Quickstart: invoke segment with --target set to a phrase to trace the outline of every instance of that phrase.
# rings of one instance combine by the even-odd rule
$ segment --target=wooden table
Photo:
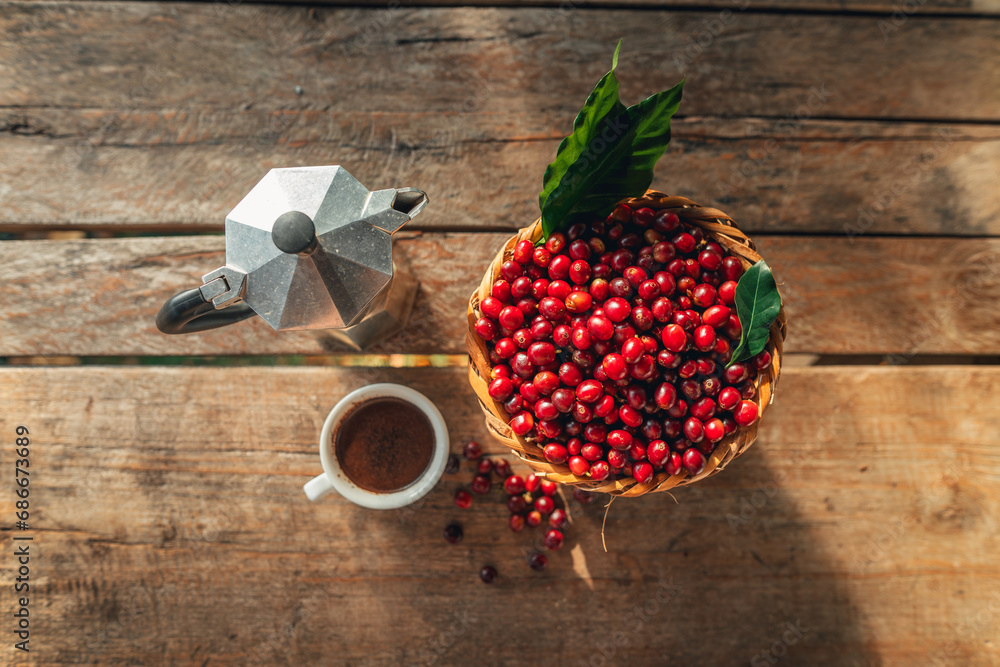
[[[337,7],[239,3],[7,2],[0,9],[0,352],[3,661],[11,664],[458,665],[977,665],[1000,664],[1000,458],[996,423],[1000,416],[1000,195],[1000,6],[994,1],[890,0],[647,0],[505,2],[470,0],[475,7],[419,7],[422,1]],[[523,564],[533,536],[509,532],[499,500],[460,511],[451,496],[470,474],[447,477],[415,511],[367,512],[337,497],[307,503],[301,485],[319,471],[315,440],[327,411],[346,391],[378,380],[405,383],[429,395],[443,410],[456,449],[474,437],[495,455],[463,367],[464,307],[487,261],[511,231],[533,220],[541,173],[622,35],[621,92],[629,104],[686,76],[685,100],[653,186],[728,210],[756,239],[783,286],[790,326],[787,365],[756,445],[724,473],[691,488],[611,505],[602,549],[603,503],[575,507],[567,545],[541,574]],[[406,331],[363,355],[351,355],[322,332],[275,333],[259,320],[200,335],[164,337],[152,325],[161,301],[224,262],[223,217],[270,167],[340,163],[370,187],[417,185],[432,202],[397,243],[423,282]],[[14,650],[16,547],[30,543],[30,654]],[[30,530],[14,530],[15,427],[30,429]],[[466,526],[462,544],[445,544],[441,528],[457,518]],[[476,571],[489,561],[501,572],[495,586],[480,584]]]

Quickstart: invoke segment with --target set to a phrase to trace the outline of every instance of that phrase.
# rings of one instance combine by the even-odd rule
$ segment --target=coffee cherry
[[[549,277],[555,280],[562,280],[568,278],[572,261],[567,255],[556,255],[551,258],[547,268]]]
[[[772,359],[770,354],[767,350],[763,351],[753,358],[752,362],[755,369],[761,371],[770,367]]]
[[[534,493],[539,490],[541,480],[534,473],[530,473],[523,479],[524,487],[524,491],[528,493]]]
[[[669,456],[670,452],[667,442],[657,439],[649,442],[646,452],[647,459],[652,466],[660,466],[664,464]]]
[[[464,445],[463,454],[467,460],[478,460],[482,455],[482,450],[480,445],[477,441],[471,440]]]
[[[450,453],[447,460],[445,470],[444,469],[445,474],[453,474],[459,471],[460,466],[460,462],[458,457],[455,453]]]
[[[710,398],[704,397],[697,400],[691,405],[690,414],[695,418],[703,422],[713,417],[716,411],[716,403]]]
[[[499,314],[505,306],[505,303],[492,296],[488,296],[480,302],[480,309],[486,317],[495,320],[498,318]]]
[[[535,499],[534,504],[534,509],[544,516],[549,515],[554,509],[554,501],[547,495],[542,495]]]
[[[557,443],[551,443],[546,445],[543,450],[545,458],[549,463],[558,464],[565,463],[569,457],[566,447]]]
[[[667,415],[675,419],[678,419],[685,416],[688,410],[688,403],[683,399],[678,399],[674,405],[666,411]]]
[[[614,325],[608,317],[600,315],[592,315],[587,321],[587,329],[593,338],[602,341],[607,341],[611,339],[614,334]]]
[[[692,402],[702,397],[702,392],[701,383],[693,379],[682,380],[680,384],[681,393]]]
[[[514,394],[503,403],[504,410],[509,414],[515,414],[521,411],[523,407],[523,400],[518,394]]]
[[[542,520],[542,516],[540,512],[536,510],[529,511],[525,517],[526,524],[531,527],[535,527],[541,524]]]
[[[479,474],[488,476],[493,470],[493,463],[490,459],[483,457],[485,458],[481,458],[477,466],[477,470]]]
[[[490,491],[492,485],[489,477],[485,475],[476,475],[473,479],[471,486],[472,491],[480,495],[484,495]]]
[[[718,398],[718,406],[725,410],[733,410],[739,403],[741,399],[739,390],[733,387],[725,387],[720,392]]]
[[[556,355],[555,347],[550,342],[535,342],[530,345],[527,351],[529,361],[536,366],[540,367],[545,366],[555,361]],[[714,329],[713,331],[713,344],[714,342]]]
[[[591,463],[589,473],[592,480],[597,481],[601,481],[607,478],[610,474],[610,469],[609,464],[605,461],[602,460]]]
[[[495,581],[498,575],[497,571],[493,566],[486,565],[481,568],[480,573],[480,578],[484,583],[491,584]]]
[[[702,381],[702,390],[704,395],[712,397],[716,397],[722,388],[722,382],[718,378],[713,376],[714,377],[709,377]]]
[[[684,422],[683,431],[686,438],[692,442],[700,442],[704,437],[704,426],[701,420],[694,417],[691,417]]]
[[[743,273],[743,269],[742,264],[737,257],[729,256],[723,259],[721,263],[721,275],[725,281],[738,281]]]
[[[599,381],[592,380],[585,380],[577,385],[575,393],[577,398],[584,403],[593,403],[599,399],[603,393],[603,387]]]
[[[499,324],[507,330],[512,331],[519,329],[524,322],[524,314],[520,309],[515,306],[506,306],[499,314],[498,318]]]
[[[728,416],[723,416],[721,419],[727,436],[734,434],[737,430],[738,426],[733,418]]]
[[[749,377],[749,368],[743,363],[738,362],[730,365],[723,373],[723,378],[727,384],[735,385],[744,381]]]
[[[545,243],[544,247],[551,253],[554,255],[561,253],[566,246],[567,242],[566,235],[561,232],[555,232],[549,236]]]
[[[672,238],[671,241],[679,252],[686,254],[693,252],[696,245],[696,240],[692,235],[685,232],[681,232]]]
[[[507,378],[499,377],[492,381],[488,388],[488,392],[491,398],[498,401],[502,401],[507,399],[513,394],[514,388],[512,382]]]
[[[691,298],[695,305],[703,308],[707,308],[715,303],[717,296],[715,288],[708,284],[703,283],[696,286],[692,291]]]
[[[609,378],[613,380],[620,380],[625,378],[628,374],[628,367],[622,355],[615,353],[611,353],[604,357],[602,361],[602,367]]]
[[[705,438],[710,442],[713,443],[720,441],[725,435],[725,428],[723,422],[717,418],[713,418],[705,422],[704,427]]]
[[[670,475],[677,475],[682,471],[683,467],[682,455],[675,451],[670,453],[670,455],[665,463],[665,471]]]
[[[581,456],[574,456],[569,458],[568,465],[572,474],[578,476],[582,476],[586,475],[590,468],[590,464],[586,459]]]
[[[735,291],[738,283],[734,281],[727,281],[719,285],[717,292],[720,301],[727,306],[733,306],[735,302]]]
[[[698,263],[707,271],[715,271],[719,269],[723,263],[723,259],[721,255],[715,251],[706,249],[698,255]]]
[[[523,496],[524,495],[510,495],[507,500],[507,505],[511,514],[524,514],[527,508],[527,504]]]
[[[495,351],[501,359],[510,359],[517,351],[517,347],[513,340],[509,337],[498,340],[495,346]]]
[[[614,430],[609,433],[607,437],[607,443],[616,450],[622,451],[627,450],[630,448],[633,442],[633,438],[631,434],[624,430]]]
[[[487,341],[491,341],[497,336],[498,332],[496,325],[493,321],[485,317],[477,319],[474,325],[474,330],[479,337]]]
[[[737,424],[741,426],[749,426],[756,422],[759,416],[758,405],[748,400],[743,400],[736,408],[733,415]]]
[[[560,549],[563,545],[564,539],[562,532],[556,529],[550,529],[545,533],[544,541],[546,548],[553,551]]]
[[[518,412],[511,420],[510,423],[511,430],[517,435],[524,436],[531,430],[534,425],[534,420],[529,412],[525,411]]]
[[[547,496],[554,496],[558,489],[558,485],[554,482],[550,480],[542,479],[540,481],[540,488],[543,494]]]
[[[704,470],[706,464],[706,460],[702,452],[695,448],[690,448],[684,452],[682,459],[683,467],[691,476],[695,476]]]
[[[472,497],[470,493],[462,488],[455,492],[454,498],[455,504],[462,509],[468,509],[472,503]]]
[[[661,336],[662,343],[667,350],[673,352],[682,352],[687,345],[688,340],[687,335],[683,328],[676,324],[669,324],[663,328]]]
[[[693,336],[693,340],[696,348],[702,351],[709,351],[713,349],[716,341],[716,334],[715,329],[707,325],[703,325],[695,329]]]
[[[457,543],[461,541],[463,537],[463,528],[459,525],[454,523],[448,525],[444,530],[444,538],[450,543]]]
[[[731,314],[728,322],[723,329],[727,337],[735,341],[740,340],[742,333],[742,326],[736,313]]]
[[[701,317],[704,324],[716,329],[724,326],[728,321],[731,314],[731,309],[722,305],[713,305],[705,310]]]
[[[521,532],[525,526],[525,517],[519,514],[512,514],[509,518],[509,528],[514,532]]]

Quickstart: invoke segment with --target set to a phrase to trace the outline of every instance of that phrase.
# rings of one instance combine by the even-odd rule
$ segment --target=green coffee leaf
[[[735,293],[735,303],[742,330],[741,340],[733,353],[731,363],[751,358],[764,350],[769,338],[770,327],[781,309],[781,300],[771,270],[764,260],[760,260],[744,273],[738,283]]]
[[[544,239],[557,230],[565,227],[578,217],[596,214],[606,215],[617,202],[623,198],[641,196],[652,183],[654,165],[665,152],[670,140],[670,120],[679,107],[684,81],[672,88],[652,96],[636,105],[626,108],[618,99],[618,84],[615,74],[621,41],[613,57],[612,69],[599,82],[576,119],[573,133],[561,142],[554,162],[546,169],[539,201]]]

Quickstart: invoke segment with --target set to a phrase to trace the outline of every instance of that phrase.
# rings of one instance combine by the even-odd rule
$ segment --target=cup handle
[[[326,495],[333,490],[333,486],[325,472],[312,479],[304,485],[303,489],[309,500],[315,502]]]

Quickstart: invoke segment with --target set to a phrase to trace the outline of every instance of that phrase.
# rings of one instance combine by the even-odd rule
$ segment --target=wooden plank
[[[892,354],[891,363],[904,363],[915,354],[994,355],[1000,353],[1000,312],[993,306],[1000,295],[1000,239],[779,237],[758,237],[758,247],[778,276],[789,318],[788,352],[828,354]],[[6,316],[0,322],[0,356],[43,355],[167,355],[326,354],[344,352],[337,342],[322,331],[274,333],[259,317],[215,332],[171,337],[157,332],[152,321],[162,302],[174,293],[200,284],[200,276],[225,263],[223,238],[211,236],[62,241],[13,241],[0,244],[0,299]],[[466,301],[506,236],[502,234],[436,234],[404,235],[396,249],[407,257],[421,283],[411,322],[403,332],[370,351],[377,353],[464,353]]]
[[[919,4],[905,5],[884,0],[744,0],[737,2],[730,0],[699,0],[696,4],[679,0],[414,0],[402,0],[397,3],[388,3],[383,0],[316,0],[309,5],[336,7],[369,7],[377,9],[390,10],[400,7],[449,7],[505,7],[522,8],[552,6],[567,12],[578,9],[599,8],[642,8],[646,9],[663,8],[746,11],[778,10],[810,12],[859,12],[891,15],[884,20],[891,21],[893,12],[898,12],[890,26],[900,26],[913,14],[988,15],[1000,13],[1000,7],[989,0],[925,0]],[[267,4],[299,5],[301,0],[267,0]],[[6,0],[9,5],[19,3],[37,5],[40,0]],[[250,3],[263,2],[266,0],[246,0]],[[204,2],[216,0],[194,0]]]
[[[222,230],[224,216],[271,167],[338,162],[371,187],[416,185],[430,193],[431,206],[412,223],[415,229],[514,229],[537,217],[537,197],[542,175],[564,131],[560,121],[531,114],[341,113],[320,111],[238,112],[84,110],[35,108],[6,111],[7,133],[0,132],[0,179],[7,185],[0,209],[0,231],[67,227],[92,230]],[[795,124],[780,120],[687,117],[674,122],[672,148],[659,165],[653,186],[728,210],[750,232],[775,232],[1000,235],[1000,193],[991,181],[1000,169],[1000,130],[996,126],[806,120]],[[52,178],[53,165],[58,165],[60,178]]]
[[[567,127],[596,80],[607,70],[613,46],[622,35],[628,36],[620,67],[623,95],[632,102],[689,76],[684,113],[699,115],[783,117],[806,105],[817,86],[830,98],[806,114],[824,118],[876,118],[997,121],[1000,74],[990,58],[1000,33],[1000,23],[987,19],[907,17],[897,31],[883,37],[877,17],[730,12],[724,21],[721,12],[594,10],[568,12],[555,8],[446,8],[350,9],[239,4],[141,3],[10,4],[0,19],[5,67],[0,73],[5,106],[49,106],[124,110],[179,109],[210,111],[306,109],[340,112],[457,112],[488,108],[491,112],[543,114]]]
[[[997,664],[997,647],[984,639],[1000,633],[996,523],[1000,520],[1000,457],[994,444],[998,404],[981,399],[1000,391],[1000,369],[977,367],[788,369],[754,447],[722,474],[674,494],[613,503],[607,523],[607,554],[601,548],[602,505],[570,506],[575,519],[563,551],[552,555],[548,571],[535,574],[521,561],[534,536],[508,532],[500,496],[477,500],[471,512],[455,509],[450,496],[472,476],[468,465],[433,491],[416,511],[372,512],[333,497],[309,505],[300,486],[319,469],[314,440],[327,410],[348,390],[375,381],[401,381],[425,393],[441,407],[456,445],[486,433],[461,369],[355,370],[316,368],[76,368],[0,369],[0,433],[22,423],[31,429],[32,588],[30,664],[94,663],[265,664],[522,664],[524,656],[557,653],[559,664],[640,664],[732,664],[778,657],[792,664]],[[465,524],[464,542],[448,546],[439,534],[454,519]],[[475,573],[487,561],[500,570],[495,587],[483,587]],[[7,479],[0,510],[14,512]],[[9,471],[14,453],[4,446],[0,459]],[[4,553],[13,549],[10,531],[2,531]],[[4,578],[13,577],[10,557],[3,559]]]

